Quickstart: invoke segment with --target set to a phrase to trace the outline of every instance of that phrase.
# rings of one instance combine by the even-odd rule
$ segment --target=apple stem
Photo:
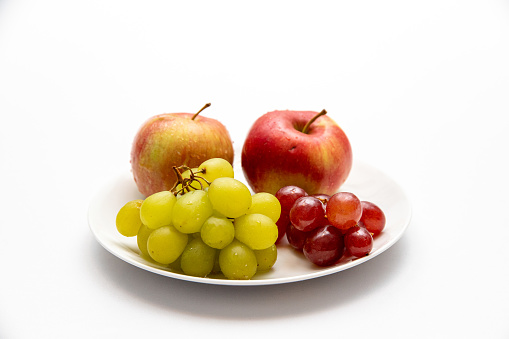
[[[192,120],[194,120],[199,114],[200,113],[205,109],[210,106],[211,106],[211,103],[209,103],[205,104],[197,113],[195,113],[191,119]]]
[[[310,126],[316,119],[323,115],[327,114],[327,112],[324,108],[320,113],[316,114],[304,127],[302,130],[302,133],[307,133]]]

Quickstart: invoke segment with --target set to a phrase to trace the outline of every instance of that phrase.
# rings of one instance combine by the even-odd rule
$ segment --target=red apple
[[[201,110],[194,114],[188,113],[167,113],[154,116],[144,123],[136,135],[132,146],[131,157],[131,163],[134,179],[139,190],[143,195],[148,196],[159,191],[170,190],[175,183],[177,178],[172,168],[176,166],[186,165],[191,168],[197,167],[207,159],[216,158],[222,158],[232,163],[234,156],[233,145],[229,133],[223,124],[216,120],[198,115],[202,110],[211,104],[207,104]]]
[[[350,143],[344,132],[330,117],[326,116],[325,110],[319,113],[310,111],[291,111],[287,110],[269,112],[257,119],[249,131],[242,150],[241,160],[244,176],[254,192],[266,192],[274,194],[283,186],[293,185],[303,188],[309,195],[321,193],[331,195],[337,191],[347,178],[350,172],[352,164],[352,152]]]

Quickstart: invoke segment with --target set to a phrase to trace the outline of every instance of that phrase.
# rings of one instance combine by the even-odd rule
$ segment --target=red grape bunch
[[[373,246],[373,238],[382,232],[386,221],[384,213],[378,206],[371,202],[361,200],[351,192],[338,192],[331,196],[323,194],[308,195],[302,188],[295,186],[285,186],[275,194],[281,205],[281,215],[277,223],[279,233],[277,243],[286,235],[289,245],[302,252],[309,261],[319,266],[330,266],[335,264],[345,255],[351,255],[358,258],[369,255]]]

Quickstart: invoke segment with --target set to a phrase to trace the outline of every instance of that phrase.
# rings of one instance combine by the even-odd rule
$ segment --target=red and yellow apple
[[[146,196],[165,190],[170,190],[175,183],[177,178],[173,170],[173,166],[185,165],[191,168],[197,167],[206,160],[213,158],[222,158],[232,163],[234,156],[233,145],[228,131],[222,123],[214,119],[197,115],[211,104],[207,104],[198,113],[167,113],[154,116],[149,119],[141,126],[134,139],[131,152],[131,163],[133,176],[139,191]]]
[[[350,172],[352,164],[352,151],[350,143],[346,135],[333,119],[326,115],[326,111],[319,112],[307,111],[286,111],[271,111],[257,119],[249,131],[243,146],[241,157],[241,162],[244,175],[248,183],[255,192],[266,192],[274,194],[283,186],[294,185],[302,188],[309,194],[323,193],[331,195],[337,191],[347,178]]]

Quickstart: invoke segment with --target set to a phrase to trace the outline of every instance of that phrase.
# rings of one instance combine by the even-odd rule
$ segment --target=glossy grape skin
[[[137,237],[137,244],[139,249],[143,256],[150,258],[150,256],[147,249],[147,244],[148,238],[153,230],[142,224],[138,232]]]
[[[328,202],[331,197],[330,195],[324,194],[315,194],[311,196],[314,197],[321,201],[323,206],[324,211],[326,211],[326,206]]]
[[[136,236],[142,224],[140,216],[140,208],[143,202],[143,199],[138,199],[127,202],[118,212],[116,218],[116,226],[119,233],[127,237],[131,237]]]
[[[292,207],[296,200],[301,197],[306,196],[307,194],[304,189],[296,186],[286,186],[281,188],[276,192],[275,196],[280,203],[281,207],[281,212],[280,217],[277,222],[278,230],[278,237],[275,243],[280,243],[286,233],[287,229],[290,224],[290,218],[289,214]]]
[[[342,232],[336,228],[330,225],[328,225],[315,229],[311,233],[306,239],[303,250],[304,255],[308,260],[316,265],[324,267],[333,265],[339,261],[345,252],[345,247]]]
[[[247,280],[252,278],[256,274],[257,268],[257,260],[253,250],[246,245],[237,240],[235,240],[219,252],[219,263],[221,271],[225,276],[226,278],[230,279]]]
[[[344,237],[345,247],[348,252],[352,255],[356,257],[363,257],[369,255],[372,249],[373,245],[373,239],[370,233],[366,228],[358,226],[354,226],[346,231]]]
[[[281,215],[281,205],[278,199],[273,195],[269,193],[263,192],[252,195],[252,202],[251,206],[246,213],[249,214],[253,214],[258,213],[263,214],[271,218],[274,222],[278,221]]]
[[[235,238],[248,246],[254,250],[260,250],[268,248],[276,242],[278,235],[278,230],[277,226],[272,219],[265,215],[261,214],[246,214],[234,220],[235,232]]]
[[[278,237],[276,241],[276,244],[280,243],[286,234],[288,226],[292,223],[290,223],[289,215],[285,214],[280,216],[280,217],[276,223],[278,230]]]
[[[248,187],[241,182],[233,178],[223,177],[224,178],[219,178],[213,181],[209,187],[208,192],[209,198],[215,210],[229,218],[236,218],[245,214],[251,206],[252,202],[252,197]]]
[[[185,274],[200,277],[206,277],[213,269],[216,256],[216,250],[206,244],[199,238],[194,238],[187,244],[180,258],[180,267]]]
[[[211,216],[206,220],[201,229],[200,235],[202,240],[209,246],[217,249],[221,249],[225,247],[233,241],[235,235],[235,231],[234,226],[232,221],[224,217]]]
[[[308,196],[304,196],[296,200],[290,211],[290,221],[297,229],[301,231],[306,232],[310,231],[318,227],[326,224],[325,213],[322,202],[314,197]]]
[[[380,207],[375,204],[371,202],[365,201],[361,201],[362,210],[362,214],[358,224],[365,227],[373,236],[376,236],[382,232],[385,227],[386,222],[386,218],[384,213]]]
[[[225,177],[234,178],[234,171],[232,165],[226,160],[222,158],[214,158],[204,161],[197,169],[202,173],[196,173],[196,175],[200,176],[206,179],[210,183],[214,181],[215,179]],[[204,185],[208,186],[207,184]]]
[[[188,242],[188,235],[180,232],[172,226],[163,226],[152,231],[147,240],[147,249],[150,256],[156,262],[163,264],[169,264],[176,260],[182,253]]]
[[[254,253],[256,257],[257,261],[257,271],[266,271],[272,268],[275,263],[276,263],[277,257],[277,248],[275,244],[266,249],[260,250],[254,250]]]
[[[172,213],[172,225],[178,230],[183,233],[190,234],[199,232],[203,224],[213,213],[212,205],[206,192],[202,190],[195,190],[184,194],[184,195],[175,202]]]
[[[281,205],[281,214],[289,214],[290,210],[297,199],[301,197],[308,195],[305,190],[299,187],[295,186],[285,186],[280,189],[276,192],[275,196],[279,201]]]
[[[306,240],[309,235],[312,232],[304,232],[299,230],[294,226],[290,223],[287,228],[286,231],[286,236],[289,243],[293,248],[299,251],[302,251]]]
[[[173,207],[177,199],[170,191],[161,191],[148,196],[143,202],[140,208],[140,215],[142,223],[148,227],[154,229],[171,224],[172,220],[172,213]]]
[[[341,230],[346,230],[356,225],[360,219],[362,214],[362,207],[359,198],[352,193],[348,192],[340,192],[331,196],[326,207],[326,215],[331,225]]]

